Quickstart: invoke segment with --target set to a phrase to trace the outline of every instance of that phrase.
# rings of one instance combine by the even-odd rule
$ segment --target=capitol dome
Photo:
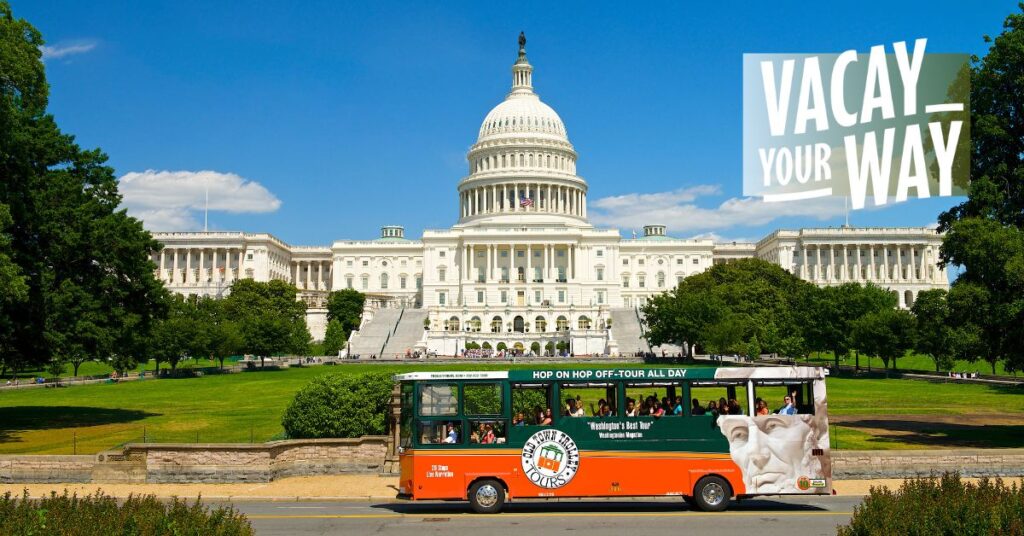
[[[532,81],[533,67],[526,58],[524,34],[520,34],[518,57],[512,67],[512,87],[506,98],[487,114],[480,127],[477,140],[468,153],[469,173],[459,184],[460,204],[460,223],[478,222],[511,221],[508,216],[514,215],[517,222],[523,223],[525,218],[548,221],[553,219],[585,221],[587,184],[576,173],[577,154],[569,140],[566,128],[559,115],[534,92]]]

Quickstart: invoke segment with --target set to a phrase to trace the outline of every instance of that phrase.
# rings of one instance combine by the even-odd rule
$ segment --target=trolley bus
[[[707,511],[723,511],[733,498],[767,495],[832,493],[825,382],[827,371],[819,367],[663,368],[606,368],[576,369],[545,368],[504,371],[415,372],[395,376],[400,388],[399,445],[400,473],[399,498],[415,500],[467,500],[478,513],[499,513],[507,502],[516,498],[678,496],[694,507]]]

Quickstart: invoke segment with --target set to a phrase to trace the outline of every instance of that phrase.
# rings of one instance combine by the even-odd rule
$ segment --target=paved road
[[[518,536],[542,535],[573,531],[590,536],[607,535],[621,536],[628,535],[684,532],[689,535],[739,536],[808,535],[834,535],[836,526],[848,522],[854,506],[860,503],[861,497],[821,497],[747,500],[736,504],[725,513],[707,513],[690,510],[680,501],[667,500],[539,502],[519,501],[508,506],[506,512],[498,515],[479,515],[471,513],[465,503],[351,502],[239,502],[234,505],[249,517],[258,535],[346,534],[445,535],[476,533],[492,536],[511,534]]]

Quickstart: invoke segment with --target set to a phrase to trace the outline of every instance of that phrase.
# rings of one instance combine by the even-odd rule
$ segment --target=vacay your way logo
[[[565,486],[575,475],[579,469],[580,457],[579,450],[573,439],[562,431],[551,429],[540,431],[532,435],[524,444],[521,456],[521,463],[524,473],[531,482],[540,487],[548,489],[555,489]]]
[[[793,201],[832,196],[848,197],[853,209],[865,208],[869,197],[874,206],[933,196],[965,195],[969,175],[970,141],[970,87],[967,55],[926,53],[927,39],[917,39],[914,43],[895,42],[889,55],[884,45],[873,46],[867,55],[850,49],[840,54],[745,54],[743,60],[743,153],[744,195],[762,197],[765,202]]]

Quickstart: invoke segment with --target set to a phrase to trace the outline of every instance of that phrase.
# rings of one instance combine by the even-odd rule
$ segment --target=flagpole
[[[209,194],[209,188],[208,179],[204,181],[205,189],[205,194],[204,217],[204,232],[208,232],[208,216]]]

